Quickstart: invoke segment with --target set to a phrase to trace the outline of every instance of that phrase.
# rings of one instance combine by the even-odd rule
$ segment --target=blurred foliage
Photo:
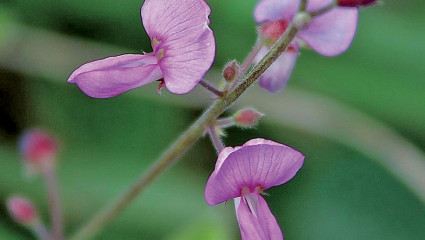
[[[22,168],[15,145],[17,133],[25,127],[43,126],[58,136],[62,144],[59,168],[68,233],[73,231],[130,183],[199,115],[199,109],[178,107],[143,97],[135,98],[127,94],[113,99],[103,100],[89,99],[73,86],[51,82],[46,79],[23,75],[2,68],[0,63],[0,81],[2,125],[0,152],[0,201],[15,192],[30,196],[40,208],[43,216],[47,220],[42,181],[22,181]],[[286,185],[270,189],[267,200],[281,225],[286,239],[425,239],[425,208],[400,182],[362,154],[340,144],[273,124],[262,124],[255,130],[230,129],[225,142],[229,145],[238,145],[253,137],[263,137],[282,142],[300,150],[307,156],[306,164],[296,177]],[[418,0],[405,1],[387,0],[383,5],[361,10],[357,35],[350,49],[343,55],[333,58],[326,58],[309,51],[303,51],[289,85],[325,94],[363,111],[388,124],[425,150],[425,72],[423,57],[425,53],[423,29],[425,2]],[[239,234],[232,204],[210,208],[203,200],[203,186],[214,165],[215,154],[208,141],[204,138],[187,153],[182,161],[164,174],[100,235],[97,239],[239,239]],[[18,21],[34,28],[58,32],[70,38],[79,37],[130,49],[135,52],[150,51],[149,40],[140,22],[141,1],[83,0],[9,0],[0,3],[0,28],[8,22]],[[256,1],[231,0],[227,1],[209,1],[212,9],[211,22],[217,40],[217,57],[214,67],[219,69],[230,59],[242,60],[255,41],[256,32],[252,14]],[[0,239],[32,239],[26,230],[14,224],[0,206]],[[2,31],[0,31],[0,53],[2,45]],[[257,109],[272,116],[266,109]]]

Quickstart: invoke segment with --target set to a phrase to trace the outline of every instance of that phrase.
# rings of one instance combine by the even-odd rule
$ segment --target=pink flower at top
[[[97,98],[106,98],[113,97],[135,88],[139,87],[157,80],[161,80],[169,91],[176,94],[185,94],[192,90],[201,80],[212,64],[215,56],[215,40],[212,31],[209,27],[209,19],[210,9],[204,0],[145,0],[141,10],[142,22],[151,40],[153,52],[145,54],[126,54],[107,58],[84,64],[73,72],[68,79],[68,83],[75,83],[86,95]]]
[[[357,8],[351,8],[335,7],[335,8],[323,14],[313,18],[306,28],[300,30],[296,36],[296,38],[285,51],[263,74],[259,80],[260,86],[269,92],[274,93],[283,89],[289,79],[299,53],[298,54],[299,43],[304,43],[318,53],[325,56],[335,56],[344,52],[350,45],[355,35],[357,24],[358,12]],[[269,46],[278,40],[285,31],[294,17],[296,13],[300,0],[261,0],[256,7],[254,12],[255,20],[259,23],[263,23],[260,27],[260,33],[263,39]],[[314,11],[331,4],[333,0],[308,0],[307,11]],[[260,50],[254,63],[257,63],[265,56],[268,51],[267,45]]]
[[[293,178],[304,162],[304,156],[299,152],[289,147],[269,140],[261,139],[253,139],[238,148],[226,147],[219,154],[215,169],[206,183],[205,198],[207,203],[212,206],[231,199],[235,199],[235,203],[236,213],[241,233],[242,240],[282,240],[283,236],[279,226],[275,218],[269,209],[267,204],[261,195],[263,191],[271,187],[283,184]]]
[[[44,130],[38,129],[31,129],[24,133],[22,137],[19,140],[19,149],[25,164],[30,172],[39,172],[42,168],[51,167],[54,165],[55,159],[58,152],[58,143],[56,139]]]

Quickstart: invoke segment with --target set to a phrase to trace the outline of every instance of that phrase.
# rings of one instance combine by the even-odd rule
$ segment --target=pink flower
[[[58,142],[48,133],[42,130],[38,129],[31,129],[26,132],[19,140],[19,149],[21,153],[26,166],[30,172],[38,172],[42,169],[48,167],[53,167],[58,150]]]
[[[158,80],[162,80],[169,91],[176,94],[185,94],[192,90],[203,77],[212,64],[215,56],[215,42],[212,30],[208,27],[210,10],[204,0],[145,0],[141,10],[142,22],[151,40],[153,53],[143,54],[126,54],[107,58],[84,64],[73,72],[67,82],[77,84],[82,91],[89,96],[97,98],[107,98],[116,96],[130,90]]]
[[[261,87],[272,93],[276,92],[283,89],[289,79],[297,58],[299,43],[304,43],[318,53],[325,56],[336,56],[348,49],[354,37],[357,25],[358,10],[354,8],[335,7],[335,8],[323,14],[313,18],[306,28],[300,30],[295,39],[285,51],[263,74],[259,79],[259,83]],[[254,14],[256,21],[263,24],[260,28],[260,34],[264,40],[269,46],[278,40],[287,28],[294,17],[296,13],[300,0],[261,0],[256,7]],[[307,10],[311,12],[329,5],[334,0],[309,0]],[[260,51],[254,63],[258,63],[268,51],[268,46],[264,46]]]
[[[293,178],[297,172],[302,167],[304,160],[304,156],[299,152],[289,147],[269,140],[261,139],[252,139],[242,146],[233,148],[229,147],[224,148],[220,153],[214,171],[208,180],[205,191],[205,196],[206,202],[210,205],[215,205],[233,198],[235,199],[236,212],[241,234],[243,240],[280,240],[284,237],[276,220],[270,211],[267,204],[261,195],[263,191],[271,187],[283,184]]]
[[[26,199],[18,196],[13,196],[7,200],[7,207],[10,215],[18,222],[25,225],[33,223],[34,221],[38,220],[38,214],[33,204]]]

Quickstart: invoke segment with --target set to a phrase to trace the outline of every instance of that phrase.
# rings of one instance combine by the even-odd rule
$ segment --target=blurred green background
[[[425,61],[424,0],[405,1],[385,0],[383,5],[361,10],[357,34],[351,47],[346,53],[334,58],[326,58],[309,51],[303,51],[287,89],[279,94],[271,96],[254,86],[229,113],[242,106],[251,106],[267,115],[256,129],[232,129],[227,130],[226,145],[239,145],[253,137],[263,137],[287,144],[303,152],[307,158],[304,166],[294,179],[285,185],[269,189],[267,200],[283,230],[286,239],[386,239],[425,239],[425,183],[424,179],[425,123]],[[212,97],[200,88],[185,96],[175,96],[165,92],[160,96],[156,93],[154,84],[112,99],[101,100],[88,98],[76,87],[66,83],[67,75],[84,62],[126,52],[151,51],[149,40],[140,22],[140,7],[143,1],[81,0],[0,0],[0,202],[15,192],[27,196],[37,204],[43,217],[48,219],[42,180],[25,180],[16,146],[17,137],[28,127],[43,127],[55,134],[61,141],[59,172],[67,234],[71,233],[138,177],[198,115]],[[203,198],[204,185],[213,168],[216,155],[207,137],[202,139],[187,152],[180,162],[164,174],[121,215],[100,234],[96,239],[162,239],[169,240],[192,239],[240,239],[232,203],[209,208]],[[235,58],[241,62],[254,43],[256,36],[255,25],[252,14],[256,1],[231,0],[227,1],[208,1],[212,9],[211,26],[216,35],[217,53],[213,71],[218,73],[226,62]],[[26,229],[14,223],[7,215],[4,204],[0,204],[0,239],[34,239]],[[214,73],[208,79],[217,83]]]

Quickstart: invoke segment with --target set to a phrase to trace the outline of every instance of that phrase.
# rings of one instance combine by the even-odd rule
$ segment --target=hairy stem
[[[194,124],[175,141],[166,152],[121,195],[114,201],[86,224],[81,230],[77,232],[71,240],[78,240],[87,239],[93,236],[97,233],[118,214],[122,212],[129,203],[133,200],[157,177],[172,164],[176,162],[185,151],[189,149],[211,124],[214,124],[217,118],[241,96],[247,89],[279,56],[287,47],[294,38],[298,30],[291,24],[287,30],[266,55],[243,79],[243,82],[233,91],[228,95],[221,99],[215,101],[200,117]]]
[[[208,128],[208,132],[212,142],[217,152],[220,153],[221,150],[225,147],[218,133],[215,125],[210,125]]]
[[[239,83],[242,78],[247,72],[249,68],[252,64],[255,58],[263,46],[263,41],[259,40],[258,39],[255,45],[251,51],[242,64],[239,70],[238,74],[236,78],[232,83],[229,88],[229,91],[233,91],[234,89]]]
[[[41,221],[39,221],[33,225],[32,228],[33,231],[37,238],[37,239],[44,240],[52,240],[52,239],[48,231]]]
[[[215,125],[220,128],[227,128],[235,125],[235,121],[234,121],[233,117],[229,117],[220,119],[217,120]]]
[[[219,90],[209,83],[204,80],[201,80],[200,83],[200,85],[209,91],[213,93],[219,97],[221,98],[224,95],[222,91]]]

